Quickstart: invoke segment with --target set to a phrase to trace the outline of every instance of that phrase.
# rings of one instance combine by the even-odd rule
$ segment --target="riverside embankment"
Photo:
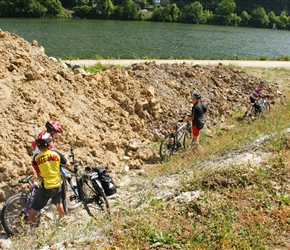
[[[263,61],[241,60],[177,60],[173,59],[169,60],[151,59],[145,60],[147,59],[119,59],[121,60],[113,59],[108,60],[64,60],[64,62],[74,65],[87,66],[91,66],[100,63],[104,65],[108,64],[109,65],[117,65],[128,66],[137,63],[153,62],[154,60],[158,64],[171,63],[169,64],[180,63],[185,63],[193,65],[211,65],[215,66],[221,64],[227,66],[231,65],[241,67],[253,67],[276,68],[281,68],[290,69],[290,61]]]

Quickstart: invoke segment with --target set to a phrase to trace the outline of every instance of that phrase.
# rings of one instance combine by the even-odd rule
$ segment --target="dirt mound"
[[[83,161],[87,165],[101,165],[116,173],[122,170],[124,166],[123,156],[130,156],[129,167],[134,168],[151,159],[158,159],[158,153],[151,148],[151,142],[159,140],[169,130],[171,123],[180,118],[180,113],[189,113],[191,106],[189,95],[194,91],[202,92],[204,102],[209,110],[206,120],[206,125],[208,129],[221,122],[236,110],[247,107],[248,101],[248,95],[260,80],[236,69],[220,66],[206,66],[182,64],[164,64],[158,65],[154,62],[138,64],[119,70],[114,67],[108,67],[98,74],[80,73],[74,74],[65,64],[47,56],[42,47],[38,46],[37,41],[28,42],[16,35],[7,33],[0,30],[0,66],[1,114],[0,119],[1,129],[0,134],[2,142],[0,149],[1,172],[0,201],[15,192],[15,187],[19,177],[33,172],[30,163],[32,152],[31,143],[37,133],[44,129],[44,124],[48,119],[57,120],[61,123],[65,132],[57,138],[56,148],[67,153],[72,145],[75,149],[76,158]],[[267,89],[273,104],[282,96],[276,85],[270,84]]]

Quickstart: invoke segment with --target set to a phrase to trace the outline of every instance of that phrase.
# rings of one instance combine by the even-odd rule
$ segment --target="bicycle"
[[[166,135],[162,140],[160,146],[159,153],[162,161],[166,161],[167,160],[176,152],[180,149],[183,144],[183,146],[184,150],[188,150],[193,146],[194,142],[191,126],[191,124],[189,121],[184,123],[180,126],[177,124],[183,122],[183,120],[180,120],[173,124],[174,132],[172,132]],[[182,140],[182,145],[181,143]]]
[[[267,102],[265,98],[269,96],[261,96],[261,98],[256,100],[251,109],[248,116],[251,117],[257,117],[262,116],[269,113],[271,109],[271,106],[269,102]]]
[[[75,160],[73,148],[70,149],[71,152],[70,157],[72,158],[72,162],[74,169],[68,182],[64,182],[65,186],[64,189],[67,193],[67,184],[75,190],[73,197],[67,195],[68,202],[75,200],[78,205],[80,201],[83,204],[85,209],[90,216],[95,217],[93,213],[98,212],[101,210],[105,212],[110,216],[110,208],[108,200],[99,178],[99,173],[96,171],[94,171],[94,168],[89,166],[85,167],[85,169],[79,170],[80,166],[82,165],[82,161],[76,162]],[[76,184],[76,189],[73,184],[71,184],[75,182]],[[70,170],[63,166],[67,171],[71,171]]]
[[[5,203],[2,209],[1,214],[1,222],[4,229],[8,236],[12,236],[19,233],[24,232],[26,228],[31,227],[26,224],[32,203],[35,195],[39,187],[38,182],[32,179],[33,175],[30,175],[18,181],[18,183],[23,184],[28,184],[28,191],[12,195]],[[44,208],[38,213],[33,227],[38,227],[40,223],[41,215],[49,211],[52,207],[51,199]]]
[[[73,210],[81,206],[82,205],[82,201],[77,197],[79,197],[78,194],[76,180],[76,175],[72,172],[63,166],[61,166],[62,179],[64,183],[65,182],[67,183],[63,185],[64,189],[65,189],[62,196],[63,200],[64,209],[65,213],[66,213],[71,210]]]

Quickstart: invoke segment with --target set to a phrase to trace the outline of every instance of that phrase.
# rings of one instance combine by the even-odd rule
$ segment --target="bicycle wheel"
[[[83,202],[85,208],[87,212],[90,216],[94,217],[101,212],[105,212],[108,215],[110,215],[110,211],[109,204],[108,200],[99,180],[97,179],[93,179],[95,180],[85,180],[83,184],[83,190],[85,198]]]
[[[254,117],[260,117],[258,116],[262,115],[261,109],[260,111],[258,108],[253,108],[253,113]]]
[[[270,113],[271,108],[270,103],[266,102],[265,102],[263,108],[262,112],[264,113],[262,114],[266,114]]]
[[[188,150],[193,146],[194,142],[193,133],[192,135],[191,127],[188,127],[185,132],[183,142],[183,146],[185,150]]]
[[[161,159],[164,161],[168,160],[173,154],[175,147],[175,138],[174,134],[169,134],[165,136],[161,142],[159,152]]]
[[[74,173],[70,174],[70,179],[66,179],[66,184],[67,188],[66,193],[67,204],[68,210],[72,210],[77,208],[81,206],[82,204],[82,202],[78,194],[76,176]]]
[[[20,193],[12,196],[7,200],[2,209],[1,214],[1,222],[6,233],[10,236],[23,232],[28,226],[26,223],[32,202],[32,200],[28,201],[29,197],[27,194],[25,194]],[[34,226],[35,227],[39,226],[41,213],[38,213],[38,214],[35,221]]]

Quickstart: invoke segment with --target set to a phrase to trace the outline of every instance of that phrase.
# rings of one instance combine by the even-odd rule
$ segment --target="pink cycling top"
[[[251,99],[256,100],[258,97],[259,99],[259,97],[262,93],[262,89],[259,85],[251,94],[250,97]]]

